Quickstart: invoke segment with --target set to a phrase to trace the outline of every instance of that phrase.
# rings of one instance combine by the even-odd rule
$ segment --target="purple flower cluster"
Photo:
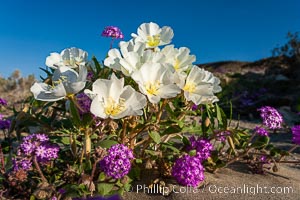
[[[255,127],[254,132],[255,130],[255,133],[261,136],[269,136],[269,134],[267,130],[261,127]]]
[[[105,28],[102,33],[102,36],[107,37],[117,38],[122,39],[124,38],[124,36],[120,29],[118,27],[112,26],[109,26],[105,27]]]
[[[197,139],[193,136],[189,138],[190,142],[191,145],[187,147],[187,151],[196,150],[196,156],[202,161],[206,160],[211,154],[212,149],[213,151],[213,147],[209,140],[204,139],[200,138]]]
[[[272,129],[280,128],[283,121],[282,115],[274,108],[269,106],[264,106],[257,110],[260,111],[260,116],[261,116],[263,120],[263,124],[269,128]]]
[[[7,106],[7,101],[5,99],[1,98],[0,99],[0,105],[5,106]]]
[[[183,155],[183,156],[176,160],[172,169],[172,175],[176,180],[178,183],[186,186],[190,186],[194,187],[198,186],[200,182],[204,180],[204,169],[201,163],[203,161],[197,156]]]
[[[77,102],[81,109],[79,109],[79,113],[82,115],[90,112],[90,108],[92,100],[84,93],[81,93],[76,95]]]
[[[26,158],[14,158],[12,159],[13,165],[13,170],[15,171],[19,171],[17,170],[23,169],[25,171],[31,170],[29,169],[32,167],[32,163],[30,159]]]
[[[23,166],[30,163],[33,156],[36,156],[38,162],[44,163],[49,162],[49,161],[58,157],[59,147],[55,145],[49,143],[49,137],[44,134],[33,134],[23,138],[23,142],[21,143],[19,148],[18,155],[26,158],[27,159],[22,159],[16,160],[14,167],[14,169],[15,169],[21,168],[25,170],[26,168],[27,170],[31,167],[27,168]]]
[[[300,145],[300,125],[296,125],[291,128],[293,136],[293,142],[296,144]]]
[[[104,159],[100,161],[100,167],[104,172],[107,175],[115,179],[119,179],[123,177],[127,174],[129,173],[131,166],[131,160],[134,158],[133,153],[129,148],[122,144],[117,144],[112,146],[111,146],[108,151],[108,155],[103,158]]]

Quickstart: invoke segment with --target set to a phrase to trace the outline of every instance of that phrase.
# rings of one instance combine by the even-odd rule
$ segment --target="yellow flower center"
[[[183,89],[185,91],[190,92],[188,93],[193,93],[196,89],[196,85],[193,83],[186,83],[186,84]]]
[[[160,87],[160,82],[158,81],[154,82],[156,83],[152,83],[148,82],[145,86],[147,93],[153,95],[157,95],[158,93],[158,91]]]
[[[177,72],[179,70],[179,66],[180,62],[177,58],[174,63],[174,68]]]
[[[79,66],[80,62],[75,60],[76,59],[72,59],[68,60],[63,60],[64,65],[69,66]]]
[[[56,81],[52,81],[52,85],[49,85],[50,90],[51,89],[54,89],[55,87],[56,86],[60,84],[60,83],[67,82],[67,76],[60,76],[60,78]]]
[[[124,111],[125,107],[125,99],[120,98],[119,101],[120,102],[117,102],[110,97],[106,102],[106,104],[104,108],[104,111],[106,115],[115,116],[119,114],[123,111]]]
[[[147,41],[148,46],[153,47],[155,47],[159,45],[160,41],[160,36],[158,33],[157,35],[151,36],[147,36],[148,43]]]

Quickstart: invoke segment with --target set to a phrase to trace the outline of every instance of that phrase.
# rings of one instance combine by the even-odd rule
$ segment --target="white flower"
[[[175,71],[179,72],[186,71],[190,66],[191,68],[192,64],[196,59],[197,58],[193,55],[188,55],[190,54],[190,50],[188,48],[184,47],[178,48],[180,49],[174,48],[174,45],[169,45],[165,47],[160,51],[165,55],[166,59],[166,62],[171,64],[175,70]]]
[[[51,68],[56,69],[59,67],[63,66],[67,66],[71,68],[76,68],[79,66],[84,65],[86,64],[88,55],[87,52],[83,51],[83,50],[78,48],[72,47],[73,48],[68,48],[63,50],[60,54],[58,53],[50,53],[50,57],[49,55],[46,59],[46,65]]]
[[[211,73],[205,70],[200,68],[197,66],[193,66],[186,79],[185,84],[181,85],[181,87],[184,91],[184,95],[186,99],[186,100],[191,101],[197,105],[202,104],[209,103],[213,103],[219,100],[218,99],[215,95],[213,94],[219,92],[223,89],[219,86],[220,82],[220,80]]]
[[[140,69],[132,74],[132,78],[138,83],[140,91],[144,94],[147,95],[148,98],[151,103],[157,103],[159,102],[161,98],[171,98],[177,96],[178,93],[180,93],[180,88],[174,84],[173,77],[173,73],[168,69],[166,67],[159,63],[144,63]]]
[[[146,100],[145,96],[140,93],[136,91],[130,86],[124,86],[124,78],[118,79],[113,73],[110,80],[104,79],[99,79],[94,82],[93,85],[92,91],[87,89],[84,91],[92,100],[91,109],[91,113],[99,117],[104,119],[108,118],[117,119],[127,116],[131,116],[142,115],[143,113],[142,109],[146,106]]]
[[[169,44],[174,35],[173,31],[170,27],[166,26],[165,26],[161,28],[155,23],[151,22],[149,23],[145,23],[141,24],[137,31],[138,34],[131,34],[135,39],[135,41],[145,43],[147,48],[155,48],[155,47],[167,44]]]
[[[116,49],[112,49],[108,52],[108,56],[104,61],[104,65],[113,69],[121,71],[124,75],[129,76],[136,71],[139,70],[142,65],[147,62],[165,62],[165,56],[160,52],[154,52],[151,50],[146,50],[145,48],[145,44],[140,42],[135,42],[132,40],[128,41],[130,42],[121,42],[120,45],[120,50]]]
[[[110,68],[120,71],[122,71],[124,75],[129,76],[133,71],[137,70],[140,66],[140,59],[145,49],[145,44],[144,44],[140,42],[135,43],[132,39],[128,42],[120,42],[120,50],[116,49],[112,49],[108,51],[108,56],[104,61],[104,65]]]
[[[53,74],[52,81],[52,85],[49,85],[45,83],[34,83],[34,85],[30,89],[33,94],[35,99],[43,101],[56,101],[62,99],[66,97],[70,97],[75,94],[82,90],[85,86],[87,73],[87,70],[85,66],[79,66],[79,74],[74,70],[68,67],[64,66],[62,66],[55,70]]]

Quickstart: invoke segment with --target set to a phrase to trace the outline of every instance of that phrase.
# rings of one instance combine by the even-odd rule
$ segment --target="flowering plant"
[[[121,41],[118,48],[111,48],[103,62],[104,66],[94,57],[88,61],[88,53],[78,48],[68,48],[59,53],[51,53],[46,60],[47,69],[42,69],[48,76],[31,86],[33,97],[22,111],[16,113],[9,131],[15,130],[20,145],[11,161],[7,160],[7,167],[2,170],[6,180],[5,185],[12,188],[8,193],[18,198],[54,199],[103,196],[129,191],[131,182],[143,175],[144,168],[159,169],[161,176],[173,177],[180,184],[198,188],[205,178],[204,171],[212,172],[244,157],[263,154],[265,161],[277,156],[279,161],[287,153],[269,145],[268,132],[260,126],[253,131],[242,130],[237,127],[232,127],[225,113],[218,104],[217,93],[221,92],[220,80],[211,73],[192,64],[196,59],[187,47],[176,48],[170,44],[174,34],[172,28],[167,26],[160,28],[156,23],[142,23],[130,41]],[[282,116],[273,108],[265,107],[260,110],[265,125],[272,129],[281,128]],[[125,38],[118,27],[108,26],[101,34],[114,40]],[[299,143],[299,127],[293,129],[296,143]],[[30,189],[26,189],[26,183],[31,183]]]

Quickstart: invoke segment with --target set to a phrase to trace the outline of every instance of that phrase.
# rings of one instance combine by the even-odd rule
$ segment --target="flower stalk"
[[[35,154],[33,157],[33,161],[34,165],[37,170],[37,171],[41,178],[43,183],[48,183],[48,182],[43,173],[39,165],[37,160],[37,156]]]

